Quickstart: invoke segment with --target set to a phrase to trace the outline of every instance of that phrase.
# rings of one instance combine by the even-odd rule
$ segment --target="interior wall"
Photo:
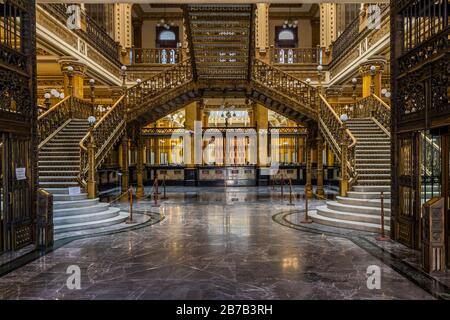
[[[153,20],[145,20],[142,25],[142,47],[145,48],[155,48],[156,46],[156,30],[157,22],[159,21]],[[178,20],[173,20],[174,24],[174,26],[178,26],[180,34],[179,35],[182,46],[184,45],[184,30],[182,18]]]
[[[299,19],[298,22],[298,26],[297,30],[298,34],[298,48],[311,48],[313,44],[312,41],[312,31],[311,20],[307,19]],[[269,31],[269,40],[271,45],[275,45],[275,27],[284,25],[284,19],[271,19],[269,25],[270,30]]]

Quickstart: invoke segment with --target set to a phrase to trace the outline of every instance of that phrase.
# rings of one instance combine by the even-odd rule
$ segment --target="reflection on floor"
[[[287,206],[288,200],[282,202],[279,196],[280,191],[265,187],[255,188],[174,188],[169,189],[169,200],[163,202],[161,208],[151,208],[152,201],[140,201],[135,204],[135,210],[156,209],[166,217],[160,223],[138,229],[72,241],[41,258],[10,273],[0,279],[0,299],[32,298],[39,299],[392,299],[432,299],[433,297],[418,286],[345,237],[323,235],[286,227],[271,219],[276,213],[303,209],[303,200],[295,199],[296,206]],[[65,284],[69,276],[66,272],[70,265],[78,265],[81,270],[81,290],[69,290]],[[367,268],[372,265],[380,266],[382,272],[380,289],[371,290],[367,288]],[[312,201],[311,206],[321,205],[324,201]],[[295,188],[295,193],[302,193],[302,189]]]

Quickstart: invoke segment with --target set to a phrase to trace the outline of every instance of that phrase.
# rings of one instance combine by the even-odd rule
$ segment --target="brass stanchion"
[[[289,203],[288,205],[292,206],[294,205],[293,200],[293,194],[292,185],[292,181],[293,180],[289,179]]]
[[[163,197],[160,199],[164,200],[168,199],[166,195],[166,176],[164,173],[163,178]]]
[[[159,207],[160,205],[158,203],[159,194],[158,189],[158,178],[156,174],[154,182],[154,205],[153,203],[152,207]]]
[[[376,238],[376,240],[381,241],[388,241],[390,237],[386,237],[385,232],[384,219],[385,221],[384,210],[384,193],[385,192],[381,191],[380,199],[381,211],[381,234],[380,236]]]
[[[299,223],[307,224],[311,224],[313,221],[309,218],[308,213],[308,197],[306,189],[305,192],[305,212],[304,219]]]
[[[284,199],[284,177],[282,173],[281,176],[281,182],[280,180],[281,184],[281,198],[283,202]]]
[[[128,190],[129,200],[129,217],[126,222],[126,224],[132,224],[136,223],[133,219],[133,189],[131,186]]]

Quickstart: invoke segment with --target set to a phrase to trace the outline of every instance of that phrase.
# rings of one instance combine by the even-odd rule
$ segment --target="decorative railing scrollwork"
[[[190,58],[170,68],[128,89],[126,98],[128,107],[132,110],[138,108],[154,98],[163,94],[172,89],[177,88],[192,81],[193,79],[192,68]]]
[[[317,116],[317,111],[316,106],[318,102],[318,93],[317,89],[283,71],[268,64],[255,58],[253,62],[252,80],[275,92],[283,95],[297,104],[302,104],[310,117],[312,115]]]
[[[52,107],[43,113],[38,118],[38,128],[40,147],[44,144],[49,137],[59,128],[67,122],[74,118],[85,119],[89,116],[90,110],[90,104],[84,100],[70,96],[68,96]]]
[[[342,141],[342,133],[343,123],[338,115],[323,96],[319,95],[321,101],[320,102],[319,130],[339,160],[341,158],[342,152],[341,147]],[[347,155],[347,164],[349,179],[349,184],[350,186],[356,183],[357,178],[356,163],[356,158],[355,154],[357,141],[349,129],[346,129],[344,136],[345,141],[348,146]]]
[[[84,187],[86,186],[87,174],[89,169],[88,160],[88,149],[86,144],[90,142],[92,137],[95,145],[95,165],[93,169],[96,169],[102,162],[114,146],[125,130],[126,124],[126,99],[123,95],[103,116],[90,130],[80,142],[79,144],[80,148],[80,170],[78,178],[80,184]]]
[[[130,54],[131,64],[175,64],[181,62],[181,50],[177,48],[133,48]]]
[[[320,64],[320,48],[272,48],[272,62],[278,64]]]
[[[342,106],[335,107],[334,109],[338,115],[347,114],[351,118],[374,118],[378,123],[384,127],[384,131],[388,133],[390,132],[391,118],[391,113],[390,106],[375,94],[374,94],[362,99],[354,104]]]

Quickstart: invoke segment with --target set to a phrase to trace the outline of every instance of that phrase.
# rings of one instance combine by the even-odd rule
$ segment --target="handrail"
[[[322,94],[319,94],[319,98],[321,99],[319,119],[319,129],[332,150],[338,158],[341,158],[342,152],[341,148],[342,138],[342,134],[341,129],[344,124],[341,120],[338,115]],[[347,163],[346,165],[348,169],[350,179],[349,180],[350,186],[355,183],[357,179],[356,162],[356,155],[355,157],[357,140],[348,128],[345,129],[345,138],[351,141],[347,148],[348,152]]]
[[[71,96],[67,96],[62,100],[57,103],[42,114],[38,116],[38,121],[39,121],[44,118],[49,114],[56,110],[57,109],[62,105],[68,100],[72,97]]]
[[[301,112],[309,117],[316,119],[318,115],[316,106],[318,102],[318,90],[314,87],[305,82],[274,66],[266,63],[258,59],[254,59],[252,67],[252,80],[254,84],[261,87],[261,89],[268,91],[272,94],[274,90],[280,99],[281,98],[291,101],[295,104],[300,104],[305,109]]]
[[[88,148],[85,144],[87,140],[93,138],[95,145],[95,153],[94,158],[95,160],[94,169],[98,167],[109,151],[117,141],[125,129],[125,112],[126,114],[125,106],[126,96],[122,95],[115,103],[89,131],[82,139],[79,143],[80,153],[80,168],[78,178],[80,184],[85,187],[86,185],[86,174],[89,169],[88,158]]]

